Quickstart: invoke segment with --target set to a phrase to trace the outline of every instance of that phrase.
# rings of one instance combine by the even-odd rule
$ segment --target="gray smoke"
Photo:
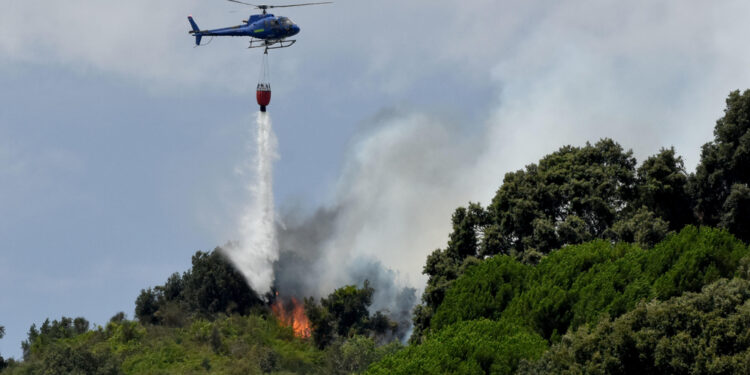
[[[371,313],[381,311],[399,325],[394,337],[404,341],[412,331],[411,312],[417,301],[416,289],[399,282],[398,273],[384,266],[378,259],[361,257],[352,259],[343,258],[338,266],[323,266],[320,260],[327,259],[326,246],[334,235],[334,229],[340,217],[339,213],[346,208],[339,207],[332,209],[319,209],[309,217],[299,218],[292,213],[287,213],[285,225],[279,225],[277,229],[280,252],[279,260],[274,264],[275,284],[277,289],[288,295],[324,297],[338,287],[346,285],[357,285],[361,287],[366,279],[374,289],[373,302],[370,308]],[[333,277],[336,286],[330,289],[321,285]]]
[[[397,338],[407,338],[411,328],[411,314],[425,279],[421,273],[427,254],[446,243],[450,229],[451,214],[455,208],[478,196],[472,193],[475,187],[467,184],[464,173],[473,173],[469,166],[475,156],[473,147],[482,142],[471,138],[471,130],[429,116],[389,111],[376,116],[366,131],[352,144],[332,202],[307,216],[301,216],[296,209],[281,214],[283,224],[278,229],[280,256],[275,265],[276,286],[281,292],[302,296],[325,297],[335,289],[347,285],[362,285],[366,279],[374,289],[372,312],[385,310],[390,318],[400,324]]]

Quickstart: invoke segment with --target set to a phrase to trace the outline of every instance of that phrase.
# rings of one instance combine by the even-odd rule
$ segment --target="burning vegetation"
[[[276,299],[271,307],[274,314],[281,324],[288,326],[293,328],[294,335],[300,338],[309,338],[311,335],[311,326],[308,317],[306,316],[303,304],[293,297],[285,301],[278,296],[278,292],[276,292]]]

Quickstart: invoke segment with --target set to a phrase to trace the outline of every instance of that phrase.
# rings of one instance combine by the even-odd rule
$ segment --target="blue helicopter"
[[[262,14],[255,14],[250,16],[248,20],[243,20],[243,25],[234,26],[230,27],[210,30],[200,30],[192,16],[187,16],[192,28],[189,33],[195,36],[195,40],[196,46],[200,46],[202,37],[207,36],[243,36],[251,38],[249,48],[259,48],[274,49],[290,47],[297,41],[286,39],[299,33],[301,29],[287,17],[277,17],[272,14],[267,13],[266,9],[313,5],[328,4],[332,2],[320,2],[299,4],[281,5],[257,5],[235,0],[228,0],[228,1],[250,6],[262,10]]]

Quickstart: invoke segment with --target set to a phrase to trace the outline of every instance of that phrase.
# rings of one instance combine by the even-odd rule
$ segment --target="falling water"
[[[277,142],[273,131],[269,113],[258,112],[256,119],[257,128],[256,143],[256,153],[252,169],[255,179],[248,185],[247,189],[251,196],[251,203],[245,210],[240,221],[240,241],[238,245],[229,247],[226,252],[254,290],[261,295],[271,290],[271,286],[274,280],[273,264],[278,258],[278,245],[275,228],[275,218],[273,188],[273,163],[278,158],[277,151]]]

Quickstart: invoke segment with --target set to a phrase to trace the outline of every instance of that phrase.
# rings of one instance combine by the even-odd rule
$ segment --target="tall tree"
[[[746,184],[740,184],[738,183],[733,185],[729,195],[725,201],[723,207],[723,212],[720,223],[721,226],[726,228],[740,238],[746,241],[750,240],[750,223],[747,222],[750,217],[750,187]]]
[[[484,233],[483,254],[509,254],[521,257],[524,252],[531,250],[544,254],[563,245],[578,243],[594,238],[604,237],[621,212],[631,205],[636,194],[635,185],[636,178],[635,169],[636,162],[631,151],[624,151],[622,147],[611,139],[602,139],[594,145],[587,144],[583,147],[566,146],[540,160],[539,165],[531,164],[523,170],[506,174],[502,185],[488,208],[492,229]]]
[[[730,93],[726,101],[726,107],[723,117],[718,120],[714,129],[714,140],[702,146],[701,159],[693,180],[692,188],[696,201],[696,213],[703,224],[708,225],[714,225],[733,226],[731,219],[725,218],[728,210],[736,209],[742,190],[742,186],[747,187],[750,182],[750,118],[750,89],[741,93],[737,90]],[[727,201],[735,190],[734,203],[727,204]],[[735,233],[746,241],[750,239],[747,234]]]
[[[687,188],[688,180],[688,175],[685,170],[682,158],[676,155],[674,148],[661,149],[659,153],[646,159],[637,170],[637,187],[638,197],[635,207],[645,207],[659,217],[667,222],[670,230],[679,230],[686,225],[694,223],[692,209],[692,202]]]
[[[452,216],[452,230],[445,250],[437,249],[428,256],[423,273],[429,276],[422,298],[422,305],[415,307],[413,319],[414,329],[411,338],[411,342],[417,342],[422,339],[422,334],[430,325],[431,317],[436,309],[442,302],[446,291],[452,283],[463,271],[471,263],[476,260],[475,256],[480,252],[479,241],[480,236],[484,235],[484,230],[489,222],[489,215],[479,204],[470,202],[467,208],[461,207],[457,208]]]
[[[211,253],[197,252],[192,258],[192,269],[183,275],[184,289],[182,293],[185,299],[200,313],[208,315],[219,313],[228,313],[237,312],[246,315],[252,307],[262,303],[256,292],[251,289],[241,274],[221,252],[218,248]]]

